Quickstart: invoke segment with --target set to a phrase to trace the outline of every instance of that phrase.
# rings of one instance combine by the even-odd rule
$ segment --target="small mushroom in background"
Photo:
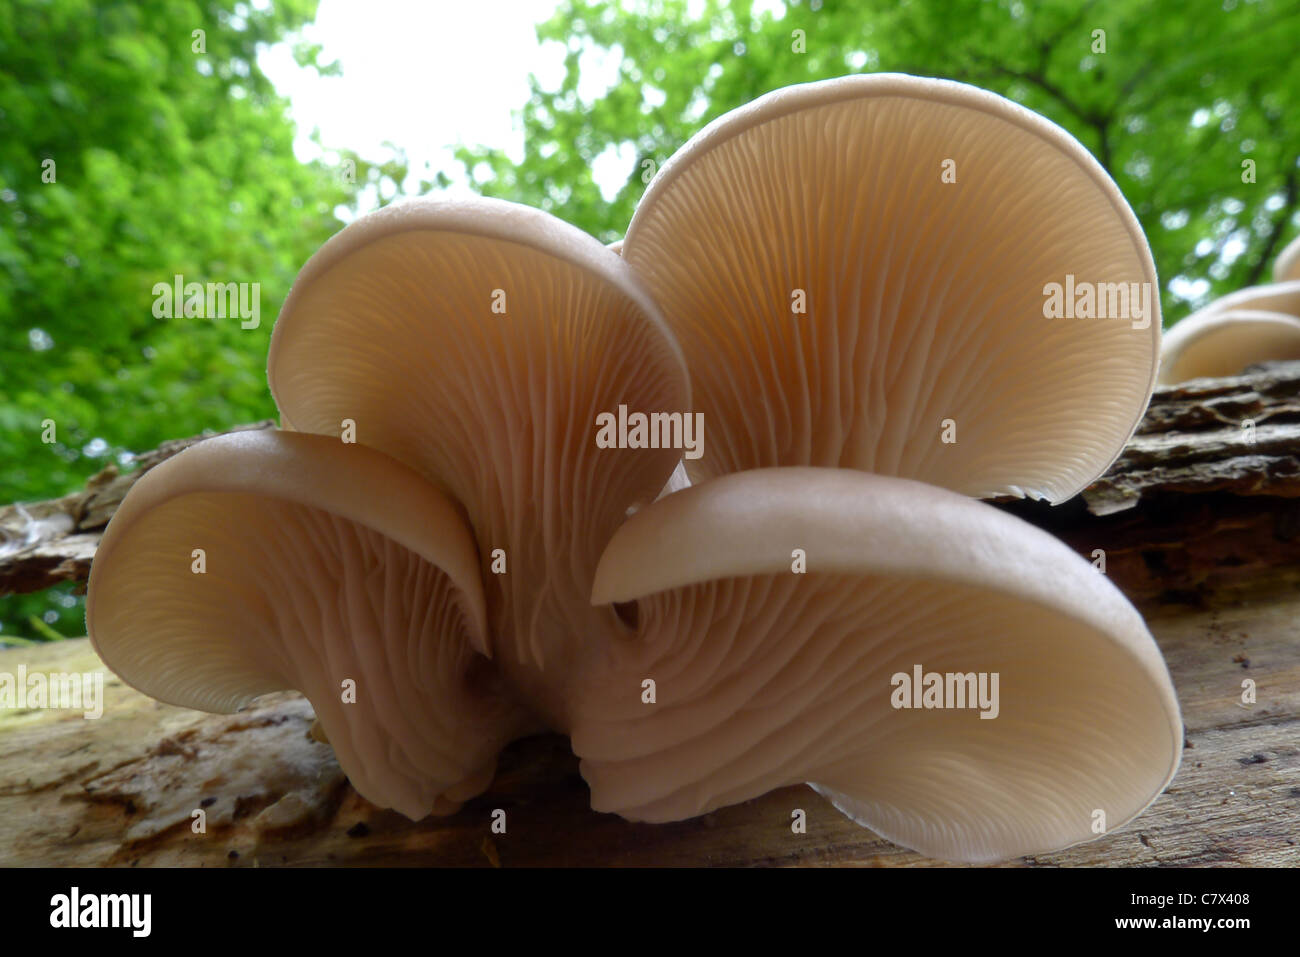
[[[1251,365],[1263,361],[1300,359],[1300,238],[1296,238],[1280,253],[1273,266],[1274,283],[1243,289],[1224,296],[1176,323],[1165,333],[1161,346],[1160,384],[1173,384],[1196,378],[1238,375]]]
[[[1166,334],[1162,349],[1161,384],[1173,384],[1196,378],[1237,375],[1254,363],[1271,360],[1300,359],[1300,317],[1284,313],[1244,309],[1220,309],[1211,307],[1212,311],[1203,311],[1181,320]]]
[[[802,780],[881,835],[941,859],[987,861],[1057,849],[1092,838],[1099,809],[1112,829],[1142,811],[1176,772],[1182,724],[1169,674],[1140,616],[1109,581],[1053,537],[968,496],[1014,493],[1060,501],[1098,477],[1141,419],[1154,379],[1160,315],[1052,318],[1043,305],[1050,282],[1155,283],[1149,251],[1131,210],[1093,158],[1061,129],[997,96],[948,82],[877,74],[780,90],[709,124],[652,181],[618,254],[548,214],[499,201],[412,201],[358,219],[325,244],[302,270],[274,328],[267,373],[287,431],[239,442],[211,439],[158,466],[138,483],[111,524],[92,571],[87,626],[104,661],[136,687],[161,699],[221,711],[286,685],[307,694],[359,793],[416,819],[487,789],[500,746],[544,728],[570,735],[597,808],[642,821],[679,820]],[[699,458],[658,442],[598,443],[598,417],[620,413],[702,414],[709,430]],[[999,680],[988,707],[899,707],[893,676],[913,670]],[[208,574],[191,574],[188,550],[208,542]],[[339,683],[356,677],[356,704],[339,703]],[[941,441],[942,421],[956,421],[956,441]]]
[[[1283,283],[1291,281],[1300,281],[1300,236],[1296,236],[1278,255],[1274,263],[1273,278],[1276,283]]]

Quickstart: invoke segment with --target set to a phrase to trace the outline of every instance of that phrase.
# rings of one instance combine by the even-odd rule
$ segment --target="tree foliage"
[[[45,498],[69,491],[105,465],[165,440],[274,414],[263,373],[270,327],[298,267],[341,223],[334,211],[358,205],[360,195],[400,195],[408,164],[399,147],[382,163],[343,150],[313,164],[295,160],[287,105],[256,65],[258,46],[288,40],[315,15],[316,0],[247,3],[240,0],[8,0],[0,5],[0,503]],[[535,80],[521,114],[525,157],[517,165],[499,148],[462,148],[457,154],[479,191],[546,208],[608,241],[621,235],[654,169],[709,120],[776,87],[854,72],[895,71],[954,78],[1000,92],[1064,125],[1100,158],[1134,206],[1149,236],[1162,280],[1166,322],[1203,300],[1264,279],[1272,259],[1295,230],[1300,208],[1300,0],[716,0],[562,0],[553,18],[538,27],[539,41],[565,47],[565,73],[555,90]],[[153,288],[178,274],[187,281],[259,283],[260,324],[249,330],[236,318],[155,317]],[[0,599],[0,638],[80,633],[79,601],[64,587],[44,596]],[[616,196],[601,195],[592,167],[613,160],[628,172]],[[298,62],[323,71],[318,50],[299,44]],[[613,84],[594,83],[603,61],[617,67]],[[445,188],[450,178],[441,170],[423,189]],[[1254,182],[1243,182],[1243,161],[1254,163]]]
[[[296,161],[287,106],[255,63],[257,45],[278,42],[315,15],[315,0],[282,0],[260,11],[233,0],[51,0],[10,0],[0,5],[0,503],[61,495],[104,466],[162,441],[273,414],[264,371],[270,326],[297,270],[314,249],[340,226],[333,210],[352,201],[356,188],[327,166]],[[238,319],[155,318],[153,287],[179,274],[187,281],[260,283],[260,325],[246,330]],[[70,634],[80,633],[78,604],[63,589],[51,597],[7,600],[0,616],[2,634],[41,635],[37,612]],[[317,51],[302,47],[299,62],[314,64]]]
[[[1196,303],[1267,278],[1267,267],[1300,221],[1300,61],[1294,54],[1300,34],[1300,5],[1293,0],[1094,0],[839,0],[758,4],[748,0],[644,0],[617,6],[594,0],[564,0],[553,18],[538,28],[539,38],[566,46],[565,78],[557,89],[544,89],[534,77],[522,115],[526,156],[517,167],[500,149],[462,149],[457,156],[489,193],[549,209],[609,242],[621,235],[649,178],[645,175],[711,119],[776,87],[857,72],[893,71],[955,79],[993,90],[1051,118],[1079,138],[1109,171],[1133,206],[1150,240],[1162,284],[1165,322],[1180,318]],[[607,201],[592,176],[592,166],[607,150],[631,160],[627,183]],[[615,58],[619,79],[607,90],[583,96],[584,64]],[[1254,183],[1242,181],[1246,159],[1254,162]]]

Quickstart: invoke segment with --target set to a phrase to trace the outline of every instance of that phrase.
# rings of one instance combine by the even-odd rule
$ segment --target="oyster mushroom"
[[[655,298],[687,357],[696,404],[711,428],[709,455],[686,466],[694,480],[751,468],[782,465],[840,466],[924,480],[973,495],[1022,494],[1059,501],[1078,492],[1116,458],[1141,418],[1153,384],[1160,323],[1155,269],[1139,224],[1116,186],[1090,154],[1063,129],[1001,97],[963,84],[891,74],[850,76],[780,89],[713,121],[665,163],[651,182],[628,227],[621,252]],[[1145,295],[1148,312],[1106,319],[1046,318],[1046,286],[1076,281]],[[945,420],[955,427],[956,442],[938,441]]]
[[[299,430],[337,435],[344,419],[355,422],[356,439],[405,463],[447,491],[466,511],[478,542],[489,616],[490,654],[555,725],[563,726],[566,701],[560,685],[585,637],[619,627],[613,611],[591,608],[588,589],[600,552],[629,510],[653,499],[669,479],[683,452],[673,448],[599,448],[594,441],[597,415],[627,408],[683,415],[691,406],[685,367],[659,313],[625,263],[582,231],[538,210],[496,200],[418,201],[386,208],[354,222],[328,241],[300,273],[275,325],[268,360],[268,381],[281,411]]]
[[[1184,319],[1174,325],[1162,343],[1162,360],[1159,381],[1164,384],[1172,384],[1195,378],[1237,375],[1253,363],[1276,359],[1300,359],[1300,318],[1286,313],[1246,309],[1222,309],[1212,307]]]
[[[1183,738],[1178,705],[1163,661],[1138,612],[1092,565],[1050,535],[984,503],[923,483],[838,469],[774,468],[731,474],[666,497],[635,514],[615,535],[597,568],[594,602],[637,602],[639,629],[634,639],[612,643],[584,676],[574,696],[580,711],[570,734],[596,809],[651,822],[687,818],[791,784],[809,782],[845,814],[895,842],[949,861],[987,861],[1057,849],[1093,838],[1098,819],[1109,829],[1132,819],[1160,793],[1178,767]],[[928,673],[963,676],[953,684],[962,706],[898,709],[890,679],[920,666]],[[973,698],[992,682],[993,696],[982,713]],[[655,703],[643,701],[642,682],[655,681]],[[803,572],[791,572],[796,549],[806,558]]]
[[[617,254],[547,214],[496,201],[406,203],[360,219],[329,241],[303,269],[275,325],[267,373],[287,431],[250,446],[210,442],[160,465],[131,492],[96,562],[87,622],[108,664],[149,693],[174,694],[184,643],[160,678],[150,650],[192,632],[214,665],[190,677],[185,701],[226,708],[270,687],[299,686],[319,709],[343,766],[365,796],[415,817],[486,788],[495,746],[543,727],[570,734],[597,807],[644,820],[673,820],[796,781],[810,781],[848,815],[905,844],[948,859],[982,860],[1065,846],[1129,819],[1154,798],[1176,768],[1182,738],[1176,700],[1156,647],[1134,610],[1106,580],[1052,538],[957,492],[1015,491],[1058,499],[1101,473],[1133,428],[1151,391],[1159,315],[1066,320],[1046,315],[1045,285],[1069,275],[1108,284],[1155,281],[1148,252],[1127,205],[1085,152],[1055,127],[995,97],[954,84],[890,76],[796,87],[722,119],[663,168]],[[894,709],[891,669],[906,665],[1004,678],[995,721],[964,709]],[[596,424],[619,408],[668,416],[704,408],[710,440],[699,460],[658,442],[599,443]],[[197,529],[247,566],[233,582],[197,582],[175,566]],[[200,621],[164,610],[139,621],[122,609],[174,589],[176,605],[219,584]],[[386,702],[347,712],[331,702],[340,671],[358,669]],[[919,170],[944,146],[966,191],[936,194]],[[784,330],[767,297],[805,291],[809,313]],[[951,449],[937,448],[940,414],[963,430]],[[231,491],[250,510],[256,522],[224,522]],[[270,588],[304,596],[282,613],[267,595]],[[781,146],[800,130],[808,138],[799,156]]]
[[[452,501],[407,468],[373,450],[318,435],[248,430],[203,441],[153,469],[135,484],[107,528],[91,570],[85,616],[95,652],[128,684],[164,702],[202,710],[231,713],[271,690],[297,689],[310,699],[325,733],[357,790],[372,801],[419,819],[436,807],[448,811],[489,784],[501,746],[538,725],[504,690],[476,649],[484,646],[487,623],[474,539]],[[382,494],[357,495],[357,487],[382,490]]]
[[[1300,359],[1300,238],[1284,249],[1274,263],[1274,283],[1242,289],[1224,296],[1173,325],[1162,340],[1159,380],[1162,384],[1172,384],[1198,377],[1215,377],[1236,375],[1252,364],[1269,360]]]

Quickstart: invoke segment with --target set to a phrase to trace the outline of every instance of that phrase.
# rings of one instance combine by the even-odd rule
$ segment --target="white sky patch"
[[[1207,296],[1211,287],[1210,281],[1201,277],[1194,280],[1181,276],[1175,276],[1168,284],[1169,291],[1178,299],[1190,302],[1196,302]]]
[[[637,153],[634,144],[630,142],[623,142],[616,147],[612,144],[606,147],[595,159],[592,164],[592,176],[606,202],[612,202],[627,182],[636,166]]]
[[[585,103],[592,103],[604,97],[619,79],[619,68],[623,55],[623,49],[618,43],[608,49],[586,46],[579,55],[578,65],[579,73],[577,88],[578,97]],[[550,87],[559,86],[558,81]]]
[[[326,149],[352,149],[367,159],[385,161],[391,154],[386,141],[405,150],[411,165],[408,191],[441,169],[454,177],[453,195],[472,193],[451,154],[459,143],[502,148],[515,162],[523,157],[523,135],[513,116],[529,98],[528,75],[534,73],[544,89],[557,89],[563,77],[563,44],[538,44],[534,26],[552,16],[558,0],[477,0],[473,3],[430,3],[419,0],[321,0],[316,21],[302,30],[302,39],[323,45],[322,63],[339,60],[344,75],[334,78],[320,77],[294,63],[290,44],[279,44],[259,51],[258,65],[291,103],[291,114],[299,128],[294,153],[305,162],[323,155],[309,136],[318,127]],[[593,83],[617,70],[618,58],[593,55]],[[378,205],[378,196],[363,196],[362,211]]]
[[[786,12],[786,5],[780,0],[755,0],[752,7],[752,15],[757,18],[764,14],[771,14],[774,20],[783,18]]]

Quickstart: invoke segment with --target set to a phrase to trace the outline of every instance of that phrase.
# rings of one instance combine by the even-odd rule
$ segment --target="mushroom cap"
[[[267,374],[279,409],[301,431],[337,435],[345,417],[356,424],[356,441],[384,451],[450,492],[465,509],[478,542],[492,639],[491,655],[555,726],[563,727],[563,694],[542,673],[563,674],[588,633],[618,625],[611,612],[589,606],[590,580],[601,551],[628,511],[658,495],[683,453],[671,448],[600,448],[596,441],[598,416],[628,410],[684,412],[690,408],[689,384],[681,353],[656,307],[627,265],[594,238],[542,211],[496,200],[425,200],[391,206],[357,220],[328,241],[304,267],[275,323]]]
[[[1248,309],[1220,309],[1212,307],[1179,321],[1166,335],[1162,344],[1159,382],[1171,384],[1197,378],[1236,375],[1253,363],[1274,359],[1300,359],[1300,318],[1283,313]]]
[[[500,747],[536,723],[500,692],[489,664],[475,649],[485,646],[486,616],[475,542],[454,503],[407,467],[371,449],[301,432],[245,431],[205,440],[151,469],[135,484],[109,523],[92,565],[86,607],[87,630],[96,652],[125,682],[160,701],[206,711],[233,712],[272,690],[298,689],[310,700],[341,765],[359,792],[373,802],[420,819],[441,799],[460,801],[488,785]],[[355,704],[344,700],[343,681],[355,681]]]
[[[945,860],[988,861],[1062,848],[1094,837],[1095,810],[1104,810],[1107,830],[1132,819],[1156,797],[1178,769],[1183,739],[1179,708],[1165,664],[1139,613],[1104,576],[1053,536],[984,503],[922,483],[840,469],[778,468],[737,473],[674,493],[644,508],[617,532],[599,563],[592,601],[637,603],[638,632],[585,673],[572,739],[596,809],[650,822],[683,819],[787,785],[809,781],[843,812],[895,842]],[[919,664],[926,673],[999,675],[998,715],[986,720],[972,709],[894,708],[895,674],[912,675]],[[642,681],[655,679],[657,702],[643,703]],[[793,550],[804,551],[805,572],[792,574]]]
[[[1261,311],[1300,316],[1300,280],[1296,280],[1243,288],[1219,298],[1197,312],[1175,323],[1168,334],[1192,320],[1203,315],[1233,311]]]
[[[709,449],[688,467],[693,481],[744,469],[788,465],[838,466],[914,478],[974,495],[1023,494],[1059,502],[1086,486],[1116,458],[1139,422],[1153,387],[1161,322],[1155,269],[1141,227],[1114,183],[1090,154],[1063,129],[999,96],[958,83],[892,74],[850,76],[780,89],[713,121],[665,163],[649,186],[630,223],[621,252],[659,303],[688,360],[696,404],[709,427]],[[1150,314],[1142,319],[1046,318],[1047,286],[1068,278],[1099,284],[1149,284]],[[956,443],[940,441],[947,419],[956,423]]]
[[[1296,236],[1278,255],[1273,265],[1273,274],[1275,282],[1280,283],[1292,281],[1300,281],[1300,236]]]

